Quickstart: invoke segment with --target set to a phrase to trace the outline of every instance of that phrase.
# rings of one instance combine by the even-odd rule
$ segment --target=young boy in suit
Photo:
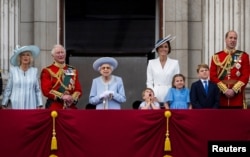
[[[199,64],[197,67],[197,72],[199,80],[196,81],[192,83],[190,93],[190,99],[193,109],[214,109],[219,107],[219,89],[217,85],[209,80],[209,66],[206,64]]]

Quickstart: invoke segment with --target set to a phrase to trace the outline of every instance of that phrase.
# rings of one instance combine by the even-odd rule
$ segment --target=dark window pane
[[[73,50],[79,53],[90,54],[121,54],[121,55],[133,53],[138,54],[145,54],[151,50],[154,46],[155,28],[155,1],[153,0],[115,0],[88,0],[90,1],[82,0],[77,0],[73,1],[65,0],[66,32],[66,46],[68,50]]]

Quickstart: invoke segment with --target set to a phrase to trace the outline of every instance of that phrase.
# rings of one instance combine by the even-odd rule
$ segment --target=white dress
[[[160,102],[164,102],[164,99],[167,94],[168,90],[172,87],[172,79],[174,75],[180,73],[179,63],[178,60],[172,59],[168,57],[163,69],[160,62],[160,59],[158,58],[150,60],[149,61],[147,68],[147,79],[146,83],[147,87],[153,89],[154,91],[155,96],[158,100]]]

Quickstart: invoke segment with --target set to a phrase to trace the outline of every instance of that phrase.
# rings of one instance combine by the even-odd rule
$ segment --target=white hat
[[[162,39],[159,39],[156,43],[154,49],[153,48],[152,52],[156,52],[156,49],[164,43],[168,41],[170,42],[174,40],[176,37],[175,36],[171,36],[169,33],[169,35]]]
[[[112,66],[113,68],[113,70],[117,68],[118,64],[117,60],[111,57],[104,57],[97,59],[93,64],[93,68],[95,71],[99,71],[99,67],[104,64],[108,64]]]
[[[17,66],[18,64],[17,58],[22,52],[26,52],[27,51],[32,53],[33,58],[37,57],[39,55],[40,51],[39,47],[38,47],[34,45],[25,46],[21,47],[18,45],[17,45],[15,50],[14,48],[14,53],[10,60],[10,62],[13,66]]]

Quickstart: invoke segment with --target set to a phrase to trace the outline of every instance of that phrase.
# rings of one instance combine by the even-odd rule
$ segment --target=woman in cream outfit
[[[147,79],[146,83],[147,87],[153,89],[155,94],[156,100],[162,104],[163,102],[164,104],[164,99],[168,91],[172,86],[172,79],[174,75],[180,73],[180,69],[178,60],[172,59],[167,56],[171,53],[171,47],[170,42],[176,37],[171,37],[171,35],[168,35],[168,36],[162,39],[158,40],[158,41],[155,45],[154,50],[153,48],[152,52],[156,52],[158,54],[158,58],[150,60],[149,60],[147,68]]]
[[[38,69],[32,65],[35,57],[36,58],[40,53],[40,48],[34,45],[29,45],[27,46],[22,46],[24,47],[17,46],[12,57],[11,56],[10,62],[13,66],[10,69],[8,81],[4,91],[2,103],[2,108],[5,109],[9,107],[12,109],[39,109],[43,108],[42,95],[39,82],[38,79]],[[11,106],[8,106],[8,103],[10,99]]]

